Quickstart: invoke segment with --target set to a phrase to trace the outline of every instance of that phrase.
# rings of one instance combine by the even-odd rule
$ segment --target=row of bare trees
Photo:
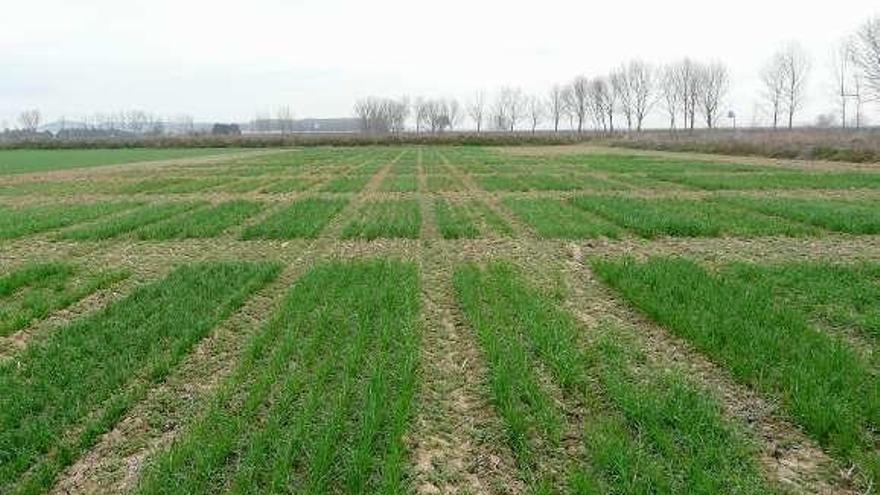
[[[428,131],[432,133],[438,133],[454,129],[460,122],[462,115],[463,115],[458,101],[454,99],[430,99],[416,98],[413,104],[413,112],[415,120],[416,132]]]
[[[579,133],[591,128],[605,133],[619,130],[642,131],[649,115],[656,109],[663,111],[670,129],[693,130],[697,125],[713,128],[720,124],[731,82],[730,70],[720,61],[703,62],[685,58],[659,67],[639,60],[630,61],[603,75],[592,77],[581,75],[564,84],[554,85],[546,95],[527,94],[517,87],[502,87],[491,97],[480,91],[463,106],[455,98],[389,98],[369,97],[357,101],[353,109],[362,131],[372,133],[401,133],[412,120],[416,132],[441,133],[459,128],[464,117],[469,117],[478,133],[487,128],[500,131],[551,129],[557,133],[564,126]],[[834,96],[841,125],[863,126],[863,108],[869,102],[880,102],[880,16],[866,22],[835,49],[833,59]],[[761,89],[759,101],[773,128],[784,126],[791,128],[805,105],[811,66],[810,56],[798,45],[793,43],[783,47],[770,57],[760,71]],[[194,118],[184,115],[166,121],[141,109],[90,115],[76,123],[76,129],[88,132],[146,135],[163,133],[168,123],[179,133],[194,133]],[[258,132],[293,132],[294,122],[291,106],[281,106],[275,114],[258,115],[251,125]],[[20,113],[16,122],[24,133],[38,133],[43,120],[40,110],[32,109]]]
[[[388,98],[368,97],[356,102],[354,112],[359,121],[361,132],[383,134],[392,133],[396,134],[404,131],[406,122],[410,111],[410,106],[407,98],[395,99]]]
[[[569,128],[579,133],[591,126],[596,131],[613,132],[624,127],[629,131],[641,131],[654,107],[661,107],[666,113],[669,129],[693,130],[699,124],[708,128],[716,127],[725,115],[724,108],[731,83],[730,70],[720,61],[703,62],[685,58],[658,68],[639,60],[633,60],[604,75],[596,77],[577,76],[567,84],[554,85],[546,97],[525,94],[520,88],[503,87],[489,100],[485,92],[479,92],[464,107],[478,134],[488,127],[498,131],[534,130],[546,123],[557,133],[567,120]],[[880,17],[865,23],[853,38],[846,41],[837,58],[835,76],[842,120],[846,126],[848,105],[854,102],[856,126],[860,124],[863,104],[872,99],[880,101]],[[763,88],[759,98],[774,128],[784,125],[791,128],[805,103],[812,60],[797,43],[790,43],[771,56],[760,73]],[[441,132],[455,127],[460,116],[458,105],[454,99],[427,100],[417,99],[413,106],[416,131]],[[731,110],[726,116],[736,118]]]

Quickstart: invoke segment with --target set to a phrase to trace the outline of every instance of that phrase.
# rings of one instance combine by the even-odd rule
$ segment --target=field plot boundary
[[[131,271],[131,277],[96,292],[0,340],[0,365],[8,364],[78,321],[86,320],[183,267],[203,263],[276,263],[279,276],[260,288],[152,381],[144,376],[118,419],[96,434],[53,479],[37,483],[56,495],[180,490],[244,492],[270,486],[280,492],[306,487],[339,491],[349,487],[395,487],[416,493],[525,494],[572,490],[628,493],[652,486],[659,492],[712,492],[712,480],[700,481],[699,473],[713,473],[744,492],[860,493],[872,485],[837,453],[805,435],[773,395],[750,390],[669,328],[652,322],[597,277],[590,261],[671,256],[688,258],[713,273],[736,261],[780,262],[824,260],[845,263],[880,263],[880,207],[880,188],[828,189],[791,188],[714,191],[666,185],[663,175],[797,174],[798,161],[782,163],[587,147],[499,149],[471,147],[371,147],[255,151],[183,160],[58,171],[35,176],[0,177],[0,188],[22,186],[23,195],[0,192],[0,208],[69,209],[70,205],[137,200],[139,207],[65,225],[39,228],[0,242],[0,275],[39,258]],[[380,356],[314,366],[315,377],[290,363],[279,365],[285,379],[245,380],[242,387],[227,385],[287,298],[312,269],[347,264],[389,263],[407,265],[418,274],[413,297],[420,305],[414,321],[421,339],[417,351],[406,355],[417,382],[400,394],[414,394],[411,406],[385,437],[359,436],[351,424],[376,425],[380,416],[349,416],[350,407],[363,399],[362,378],[385,373]],[[254,404],[254,421],[236,426],[236,453],[205,471],[167,456],[204,425],[219,397],[247,398],[251,384],[264,383],[268,396]],[[65,232],[120,221],[137,209],[191,203],[195,208],[89,241],[64,237]],[[318,226],[293,206],[307,202],[331,202],[338,205],[319,228],[302,235],[250,235],[275,219]],[[260,205],[226,227],[201,229],[192,218],[213,218],[212,210],[230,202]],[[845,205],[864,214],[834,232],[817,224],[821,205]],[[809,199],[814,216],[799,218],[758,209],[769,198],[786,205]],[[364,452],[389,445],[388,480],[364,476],[379,464]],[[326,433],[360,454],[350,459],[315,440]],[[880,170],[836,164],[803,169],[810,173],[837,171],[879,174]],[[404,234],[391,231],[396,212],[409,220],[416,211],[419,228]],[[156,192],[125,196],[120,188],[155,179]],[[306,383],[340,383],[331,391],[286,395]],[[79,194],[31,184],[43,180],[77,183]],[[363,187],[322,190],[337,177],[350,177]],[[351,225],[363,216],[378,234],[352,233]],[[514,178],[486,190],[478,179],[491,175]],[[665,448],[665,441],[677,430],[684,456]],[[354,338],[338,347],[371,349],[379,343]],[[357,322],[368,309],[351,307],[343,322]],[[286,476],[306,465],[329,475]],[[301,458],[297,445],[316,446],[315,457]],[[647,162],[661,164],[655,177],[637,168]],[[327,414],[312,422],[316,404],[319,397]],[[711,460],[718,451],[730,456],[729,466]],[[518,206],[543,206],[538,219]],[[658,411],[689,420],[661,422]],[[388,215],[366,211],[374,205],[387,205]],[[382,409],[375,401],[362,403],[368,412]],[[620,185],[590,184],[591,176]],[[169,466],[168,477],[154,471],[157,465]],[[767,221],[753,228],[744,225],[758,217]],[[705,446],[693,441],[706,427]],[[284,192],[263,191],[283,181]],[[607,227],[589,230],[585,218]],[[285,468],[286,458],[302,463]],[[471,283],[467,299],[459,292]]]

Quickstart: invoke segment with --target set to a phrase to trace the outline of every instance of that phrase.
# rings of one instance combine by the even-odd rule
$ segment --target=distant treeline
[[[415,144],[438,145],[479,145],[494,146],[570,144],[598,139],[599,133],[551,132],[513,132],[448,132],[440,134],[415,133],[385,134],[336,133],[272,134],[165,136],[146,136],[99,139],[82,139],[70,140],[51,138],[0,142],[0,149],[75,149],[108,148],[217,148],[225,147],[252,148],[315,146],[411,145]]]

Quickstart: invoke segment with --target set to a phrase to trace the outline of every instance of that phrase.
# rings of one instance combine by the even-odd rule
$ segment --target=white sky
[[[724,61],[731,69],[733,83],[727,107],[736,110],[742,124],[750,123],[759,90],[758,71],[770,54],[786,42],[797,41],[814,57],[809,98],[802,120],[812,122],[816,114],[833,110],[829,56],[835,44],[880,10],[877,0],[797,1],[787,0],[689,1],[567,0],[518,1],[510,0],[236,0],[6,0],[0,11],[0,126],[25,108],[39,107],[47,120],[134,107],[163,115],[192,114],[199,120],[246,120],[284,104],[292,105],[297,117],[349,116],[355,99],[368,95],[454,96],[466,101],[477,90],[492,91],[503,85],[518,86],[528,93],[544,94],[551,85],[582,73],[588,76],[604,73],[631,57],[662,64],[688,55],[696,59]]]

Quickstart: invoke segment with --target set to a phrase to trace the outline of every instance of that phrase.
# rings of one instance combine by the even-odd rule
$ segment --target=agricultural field
[[[880,166],[736,159],[576,146],[550,147],[360,146],[147,155],[125,150],[0,152],[0,494],[412,493],[417,494],[708,494],[877,493],[880,477]]]
[[[121,149],[91,149],[51,150],[28,149],[22,150],[0,150],[0,175],[26,173],[122,164],[130,163],[217,155],[230,152],[228,150],[207,148],[177,149],[150,149],[125,148]]]

